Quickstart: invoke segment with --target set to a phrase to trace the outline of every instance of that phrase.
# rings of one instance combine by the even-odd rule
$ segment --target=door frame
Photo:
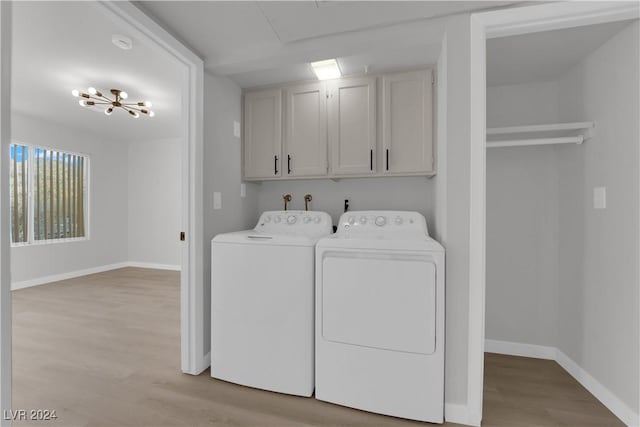
[[[210,351],[204,348],[204,300],[203,259],[203,135],[204,85],[204,63],[202,59],[132,3],[128,1],[124,2],[100,1],[95,5],[116,23],[127,28],[135,38],[142,40],[161,51],[178,64],[184,67],[184,76],[181,89],[183,118],[181,122],[182,130],[181,188],[182,196],[182,229],[186,234],[186,240],[182,245],[181,276],[181,368],[184,373],[198,375],[210,365]]]
[[[470,19],[470,54],[471,58],[470,79],[471,114],[470,119],[471,132],[470,171],[471,186],[470,203],[470,245],[469,268],[470,272],[469,295],[468,382],[467,392],[468,424],[480,426],[482,418],[484,371],[486,248],[486,103],[486,39],[503,37],[639,18],[639,10],[636,2],[561,2],[529,5],[486,12],[472,13]]]
[[[11,132],[10,128],[11,116],[11,75],[11,2],[0,2],[0,414],[0,426],[11,426],[11,420],[5,420],[4,411],[11,409],[12,334],[10,256],[10,203],[9,186],[4,177],[9,177],[9,148],[11,141]]]

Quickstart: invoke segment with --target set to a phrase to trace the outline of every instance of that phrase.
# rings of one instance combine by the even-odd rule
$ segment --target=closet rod
[[[487,148],[501,147],[524,146],[544,145],[561,144],[566,144],[570,143],[577,144],[582,144],[584,140],[584,136],[580,135],[578,136],[549,138],[541,138],[521,139],[515,140],[493,141],[488,141],[486,144]]]

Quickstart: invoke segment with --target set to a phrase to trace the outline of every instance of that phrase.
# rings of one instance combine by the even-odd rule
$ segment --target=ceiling
[[[327,1],[304,1],[216,2],[210,1],[140,1],[135,4],[201,56],[205,61],[205,68],[214,74],[227,75],[243,87],[254,86],[315,78],[307,64],[312,61],[336,57],[344,74],[362,73],[367,65],[370,72],[398,68],[405,68],[436,63],[446,20],[442,17],[461,12],[506,6],[513,3],[505,1]]]
[[[127,34],[125,30],[116,26],[93,2],[13,2],[12,89],[12,109],[17,112],[101,134],[112,140],[146,140],[176,137],[180,135],[182,69],[155,47],[134,39],[134,48],[127,51],[112,45],[111,38],[114,33]],[[78,99],[71,95],[71,89],[85,90],[92,85],[107,94],[112,87],[128,91],[130,101],[150,100],[156,116],[135,119],[118,109],[111,116],[79,106]]]
[[[527,34],[501,38],[490,39],[487,43],[487,86],[495,86],[550,81],[558,79],[572,67],[628,25],[630,21],[616,22]]]

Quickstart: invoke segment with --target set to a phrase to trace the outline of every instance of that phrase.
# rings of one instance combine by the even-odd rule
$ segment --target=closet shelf
[[[595,122],[574,122],[570,123],[563,123],[536,125],[490,128],[487,129],[487,148],[536,145],[565,144],[569,143],[580,144],[592,136],[591,131],[595,126]]]

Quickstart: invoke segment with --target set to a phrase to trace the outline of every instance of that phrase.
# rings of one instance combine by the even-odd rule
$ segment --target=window
[[[89,161],[87,156],[34,146],[11,144],[10,148],[11,224],[12,244],[43,243],[49,241],[81,239],[86,238],[87,190],[87,181]]]

